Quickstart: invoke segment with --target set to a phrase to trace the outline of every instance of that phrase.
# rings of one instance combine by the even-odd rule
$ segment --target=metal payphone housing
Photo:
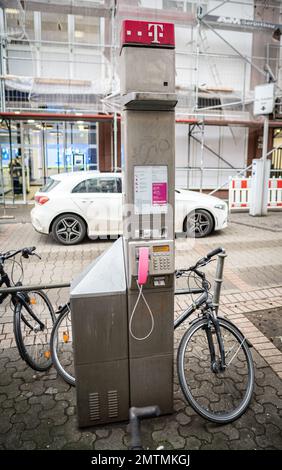
[[[152,23],[128,20],[124,22],[121,55],[121,89],[123,94],[122,133],[124,184],[124,237],[119,239],[80,275],[73,282],[71,288],[71,307],[77,401],[78,426],[90,426],[128,419],[130,406],[158,405],[162,413],[170,413],[173,409],[173,324],[174,302],[174,147],[175,107],[177,100],[174,90],[174,25],[164,23]],[[147,270],[142,287],[138,284],[140,253],[147,252]]]
[[[122,135],[125,181],[124,196],[125,210],[131,214],[124,218],[124,236],[128,290],[128,308],[129,324],[133,311],[135,316],[132,325],[133,332],[129,330],[129,365],[131,406],[158,405],[162,413],[173,412],[173,325],[174,303],[174,222],[175,152],[175,117],[174,108],[177,102],[175,87],[174,29],[173,24],[166,24],[126,21],[123,24],[123,42],[120,61],[121,79],[121,90],[123,94]],[[139,260],[139,251],[140,247],[149,248],[148,280],[142,288],[145,299],[138,300],[140,293],[137,276]],[[151,321],[149,308],[154,318],[154,327],[149,335]]]

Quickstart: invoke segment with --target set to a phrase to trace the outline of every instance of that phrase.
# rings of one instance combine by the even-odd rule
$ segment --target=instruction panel
[[[167,166],[134,166],[134,194],[135,214],[146,214],[167,213],[168,195],[168,175]]]

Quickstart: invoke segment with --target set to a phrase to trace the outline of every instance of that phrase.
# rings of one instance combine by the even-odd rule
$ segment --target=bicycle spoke
[[[30,366],[37,370],[47,370],[51,365],[50,342],[51,325],[53,324],[53,313],[43,294],[38,292],[29,293],[29,304],[25,303],[20,306],[20,311],[17,322],[17,341],[22,352],[23,357]]]
[[[181,344],[178,360],[180,383],[185,395],[195,409],[210,419],[219,422],[224,422],[224,419],[233,419],[233,415],[240,412],[242,405],[250,399],[250,391],[253,385],[253,376],[250,375],[250,365],[249,360],[246,355],[246,347],[245,338],[239,340],[233,332],[233,331],[221,326],[220,330],[226,354],[229,359],[224,369],[220,369],[221,357],[219,345],[215,331],[212,335],[215,357],[213,363],[211,359],[209,345],[206,332],[204,328],[194,326],[190,328],[191,332],[191,338],[186,332],[187,343],[183,340]],[[207,320],[201,320],[198,325],[202,324]],[[217,363],[217,367],[213,366]]]

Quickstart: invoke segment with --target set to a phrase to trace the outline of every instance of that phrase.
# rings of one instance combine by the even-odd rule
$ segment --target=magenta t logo
[[[149,22],[148,27],[149,36],[152,36],[152,33],[153,35],[153,40],[150,42],[153,43],[160,44],[159,37],[163,37],[163,26],[162,24],[150,23]],[[152,32],[152,31],[151,30],[153,26],[153,33]]]

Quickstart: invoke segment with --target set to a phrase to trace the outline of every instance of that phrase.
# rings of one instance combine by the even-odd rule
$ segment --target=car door
[[[121,178],[114,175],[109,176],[105,175],[98,175],[82,182],[73,190],[72,195],[74,201],[83,213],[88,223],[88,232],[89,236],[100,235],[109,235],[121,233],[122,207]]]

